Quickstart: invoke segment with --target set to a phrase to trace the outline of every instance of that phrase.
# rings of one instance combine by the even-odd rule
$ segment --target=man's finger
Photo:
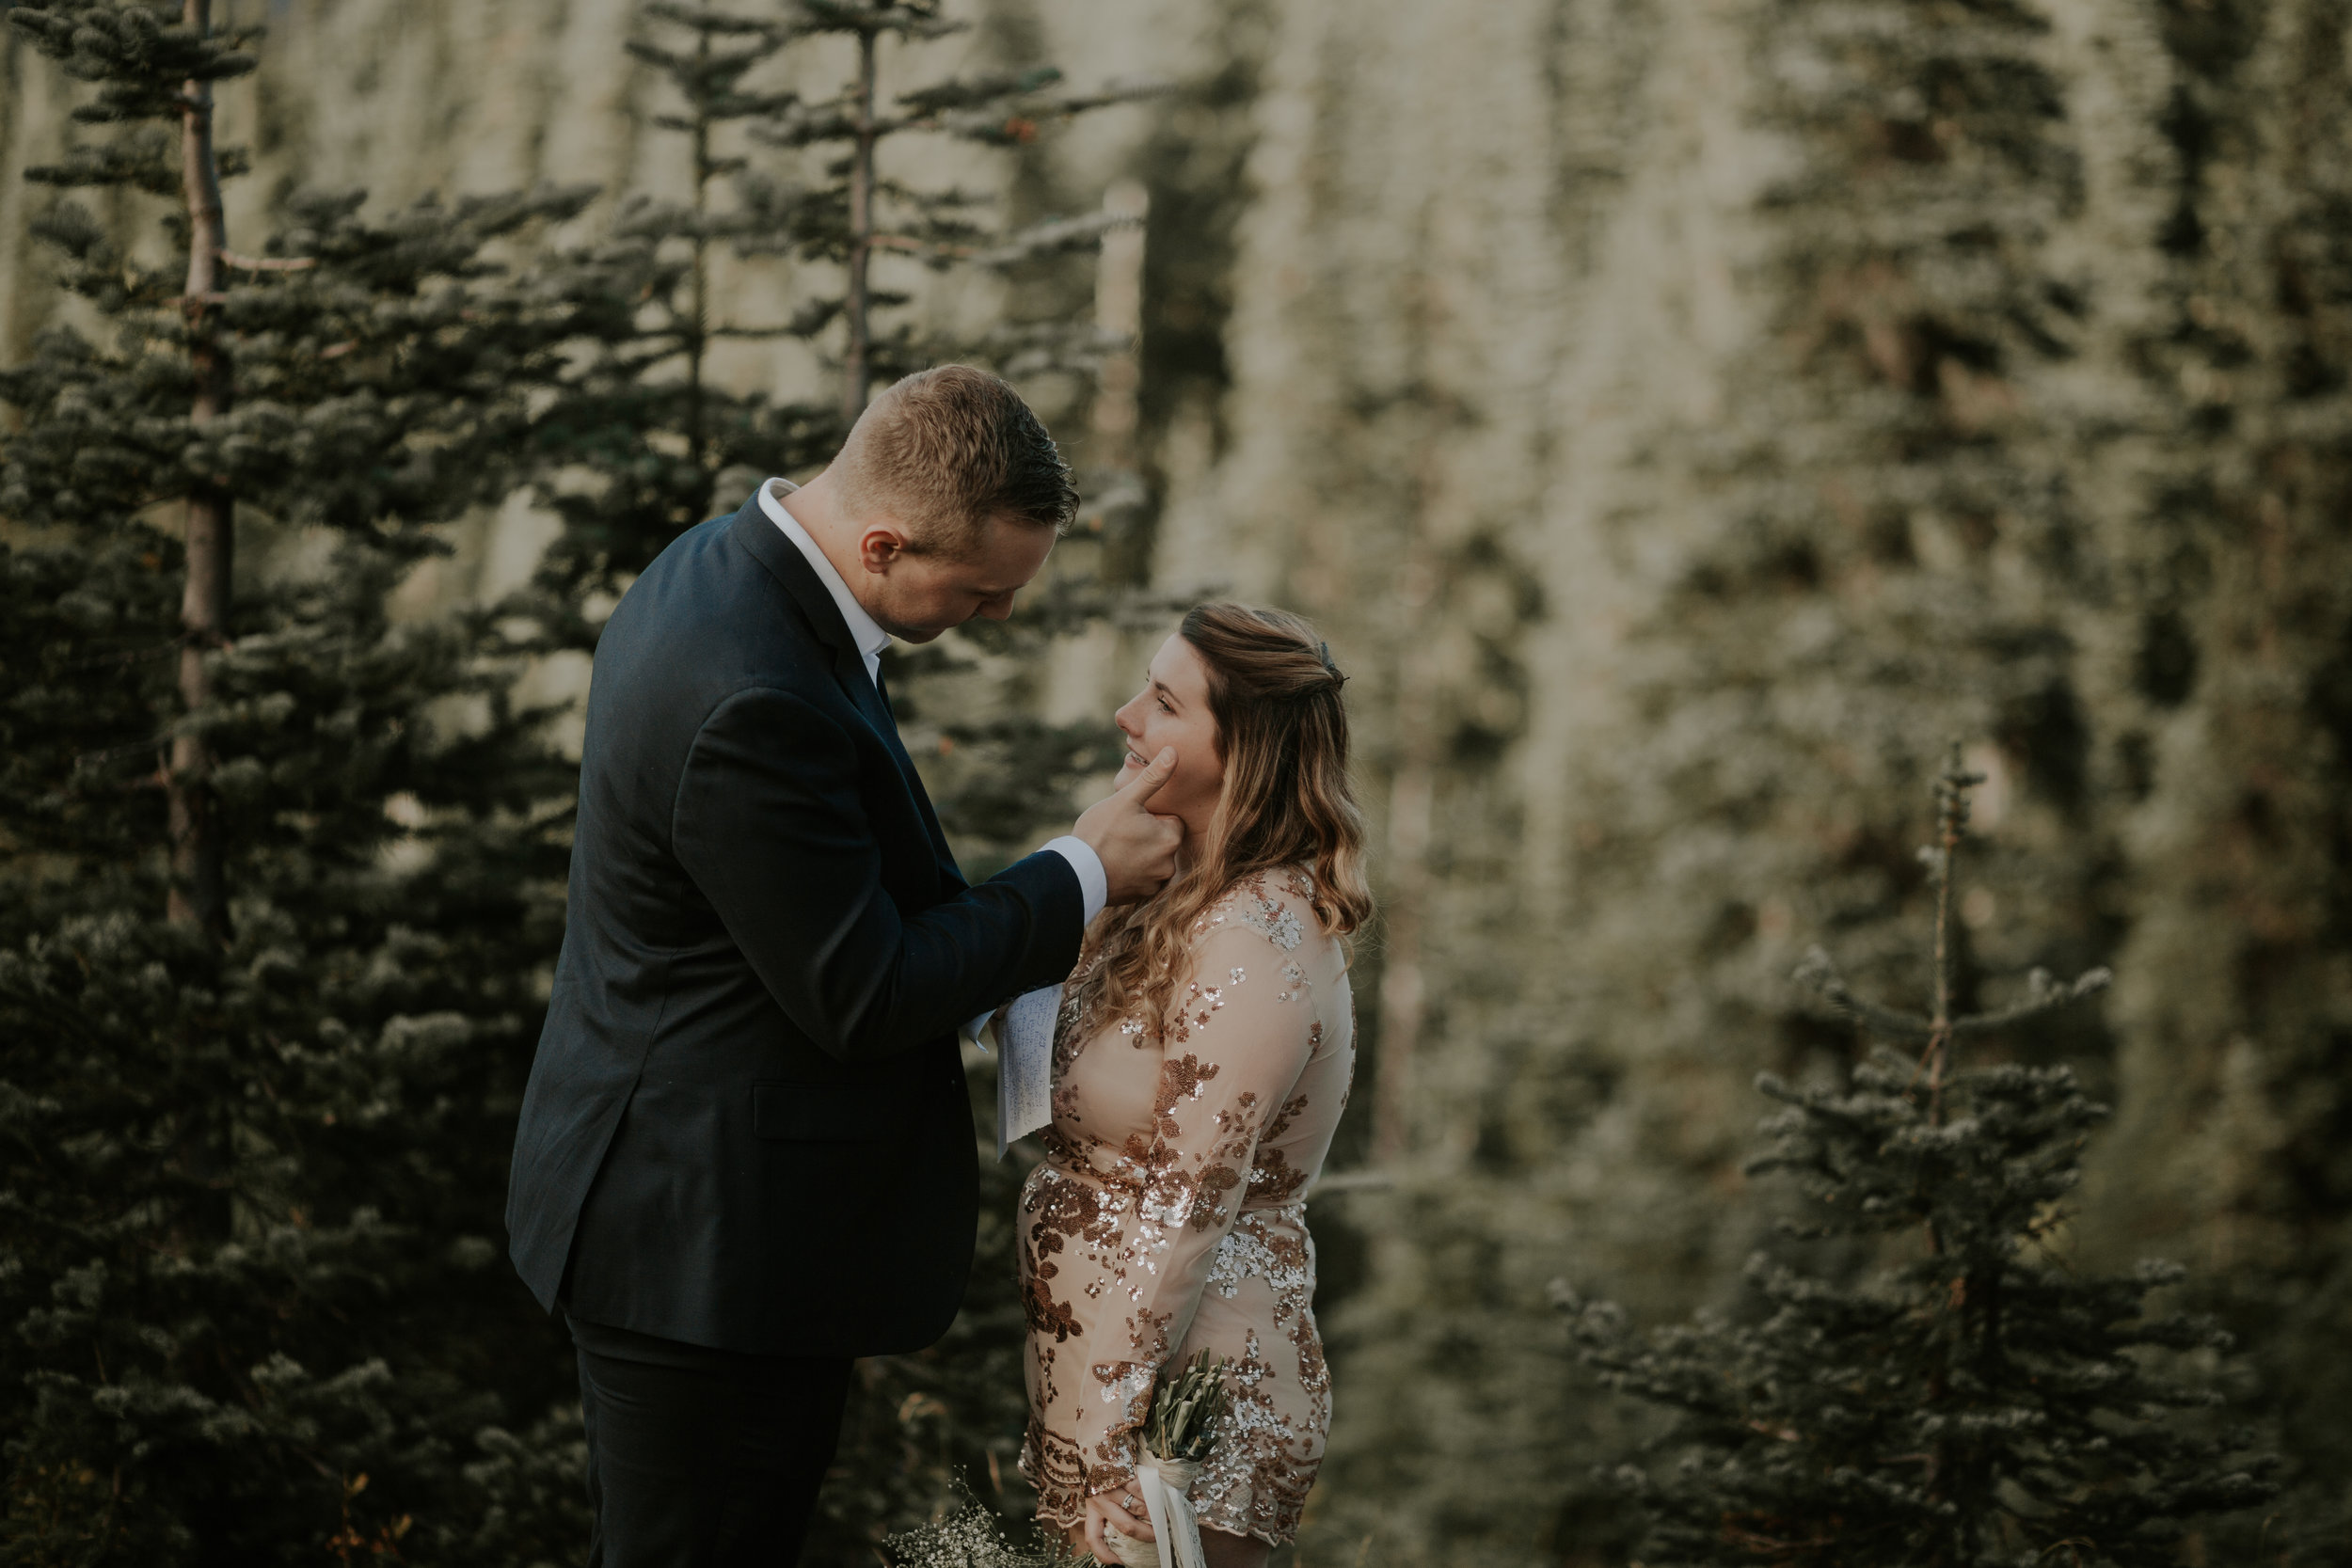
[[[1176,754],[1172,747],[1166,747],[1125,788],[1121,793],[1138,803],[1147,800],[1168,782],[1176,766]]]

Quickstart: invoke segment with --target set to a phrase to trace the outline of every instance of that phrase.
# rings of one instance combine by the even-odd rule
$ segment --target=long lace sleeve
[[[1116,1485],[1131,1474],[1155,1376],[1192,1325],[1214,1255],[1241,1212],[1259,1138],[1295,1085],[1317,1042],[1316,1013],[1295,958],[1304,941],[1321,941],[1311,910],[1247,883],[1215,911],[1162,1026],[1163,1060],[1151,1133],[1132,1140],[1127,1150],[1142,1181],[1129,1245],[1109,1289],[1128,1299],[1112,1303],[1106,1323],[1125,1327],[1105,1337],[1104,1349],[1119,1356],[1080,1370],[1082,1423],[1089,1429],[1076,1434],[1090,1494]]]

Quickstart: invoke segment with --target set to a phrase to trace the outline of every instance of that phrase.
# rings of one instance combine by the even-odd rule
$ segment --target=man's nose
[[[1015,594],[1008,594],[981,602],[978,612],[980,616],[989,620],[1001,622],[1009,619],[1013,610]]]

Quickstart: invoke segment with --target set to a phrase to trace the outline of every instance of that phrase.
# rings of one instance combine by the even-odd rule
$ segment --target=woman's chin
[[[1122,763],[1115,777],[1113,786],[1114,790],[1123,787],[1140,773],[1144,766],[1129,754]]]

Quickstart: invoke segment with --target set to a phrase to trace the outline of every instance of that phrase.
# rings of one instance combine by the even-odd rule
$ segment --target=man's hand
[[[1176,752],[1168,747],[1125,786],[1082,814],[1073,833],[1092,847],[1103,863],[1106,877],[1108,903],[1114,906],[1136,901],[1153,895],[1171,876],[1184,830],[1181,818],[1152,814],[1147,803],[1175,771]]]

